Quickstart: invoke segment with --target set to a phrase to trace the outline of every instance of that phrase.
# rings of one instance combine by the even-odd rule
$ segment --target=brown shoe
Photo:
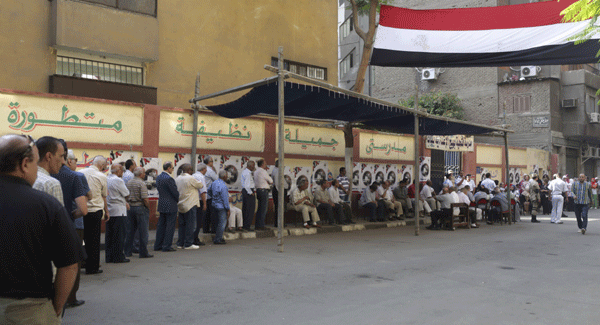
[[[321,225],[319,224],[313,224],[313,227],[320,228],[321,228]]]
[[[305,223],[304,228],[309,229],[311,228],[310,225],[306,224]]]

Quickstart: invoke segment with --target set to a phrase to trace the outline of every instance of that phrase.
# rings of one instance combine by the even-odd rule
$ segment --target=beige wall
[[[310,0],[301,1],[285,0],[259,0],[251,1],[213,0],[207,1],[169,0],[158,2],[157,12],[158,26],[158,61],[146,64],[146,85],[158,88],[158,105],[164,106],[189,108],[188,100],[194,95],[194,81],[198,72],[201,76],[201,93],[206,94],[272,76],[263,66],[271,63],[271,56],[277,56],[278,46],[283,46],[285,59],[327,68],[327,83],[337,85],[337,7],[336,1]],[[48,78],[55,71],[56,51],[50,46],[56,30],[52,30],[51,11],[52,2],[33,0],[14,1],[10,0],[0,0],[0,17],[3,28],[0,38],[0,67],[0,88],[48,93]],[[106,53],[107,57],[121,57],[135,55],[136,51],[122,45],[120,53]],[[128,34],[114,33],[115,43],[124,44]],[[139,14],[120,12],[110,17],[139,17]],[[89,51],[89,44],[85,43],[70,51]],[[237,94],[220,98],[220,102],[228,101],[241,95]],[[92,6],[100,11],[113,10]],[[105,50],[113,52],[118,50],[112,47]],[[202,104],[209,105],[216,102],[207,101]],[[71,48],[78,44],[68,43]]]

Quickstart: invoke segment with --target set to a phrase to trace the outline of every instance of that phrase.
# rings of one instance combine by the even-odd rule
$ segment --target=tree
[[[464,119],[464,110],[459,99],[456,94],[448,93],[443,93],[439,91],[437,92],[427,93],[419,97],[418,107],[430,114],[452,118],[457,119]],[[399,101],[399,104],[406,107],[414,107],[414,96],[412,96],[407,99]]]

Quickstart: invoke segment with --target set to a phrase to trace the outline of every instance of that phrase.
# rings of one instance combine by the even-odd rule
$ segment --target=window
[[[349,35],[354,29],[352,15],[351,15],[340,25],[339,29],[340,41],[341,41]]]
[[[74,76],[87,79],[91,79],[138,85],[143,85],[143,68],[121,64],[111,63],[59,55],[57,56],[56,75]]]
[[[327,69],[325,68],[292,61],[284,60],[284,69],[296,74],[319,80],[327,80]],[[278,59],[272,56],[271,61],[271,65],[278,68]]]
[[[117,9],[122,10],[148,15],[156,17],[157,0],[80,0],[85,2],[98,4]]]
[[[586,105],[585,110],[586,108],[586,113],[590,114],[591,113],[597,113],[598,111],[598,107],[596,98],[592,95],[588,94],[586,96]]]
[[[340,73],[340,80],[352,67],[353,69],[354,63],[354,48],[340,63],[340,69],[339,67]]]
[[[531,108],[531,95],[519,95],[514,97],[513,102],[513,113],[517,114],[521,113],[530,112]]]

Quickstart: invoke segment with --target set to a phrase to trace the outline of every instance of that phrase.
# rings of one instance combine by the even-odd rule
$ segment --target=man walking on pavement
[[[563,209],[564,199],[564,195],[567,190],[565,182],[561,179],[560,174],[554,174],[554,180],[550,182],[549,187],[551,194],[552,200],[551,223],[556,224],[564,224],[561,220],[562,213]]]
[[[176,186],[175,180],[170,175],[174,169],[173,163],[168,161],[163,164],[163,172],[157,177],[156,182],[157,189],[159,193],[159,199],[157,209],[160,215],[160,217],[157,225],[156,236],[154,247],[154,251],[162,250],[164,252],[168,252],[175,251],[172,245],[177,217],[177,205],[179,198],[179,193]]]
[[[592,197],[591,184],[586,181],[586,177],[584,174],[580,174],[577,182],[574,183],[572,187],[572,192],[574,196],[575,209],[575,213],[579,230],[584,236],[587,229],[588,217],[588,213],[590,202],[592,202]]]

